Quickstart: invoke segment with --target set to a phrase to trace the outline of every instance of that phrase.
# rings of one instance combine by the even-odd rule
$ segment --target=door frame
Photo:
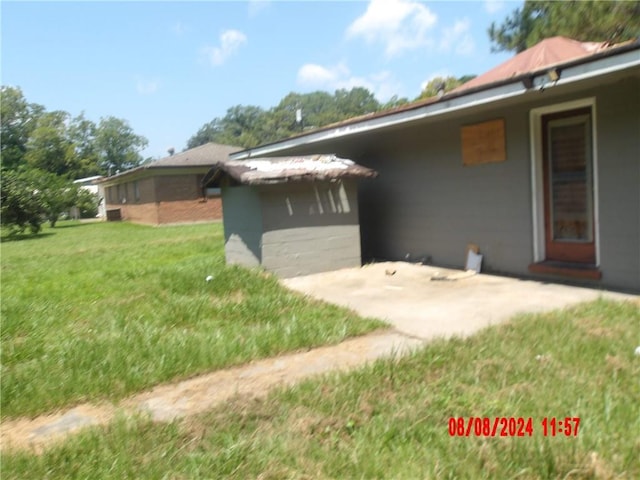
[[[591,128],[593,181],[593,220],[596,268],[600,265],[599,218],[598,167],[596,113],[596,100],[594,96],[582,99],[545,106],[530,110],[529,120],[530,132],[531,183],[532,203],[533,251],[533,259],[534,263],[546,261],[545,230],[544,186],[543,165],[543,150],[542,119],[544,115],[563,112],[587,107],[591,109]]]

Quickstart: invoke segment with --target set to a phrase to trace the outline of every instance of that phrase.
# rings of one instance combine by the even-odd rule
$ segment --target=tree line
[[[224,117],[217,117],[202,126],[187,142],[187,147],[192,148],[210,142],[226,144],[249,148],[262,144],[273,142],[299,134],[303,132],[363,115],[402,106],[411,102],[408,98],[395,96],[386,102],[379,102],[371,91],[363,87],[355,87],[349,90],[340,88],[332,94],[324,91],[319,91],[303,94],[292,92],[285,96],[275,107],[264,109],[258,106],[237,105],[228,109]],[[452,89],[475,76],[468,75],[463,77],[436,77],[429,82],[421,93],[414,101],[435,95],[440,85],[445,86],[447,90]]]
[[[147,144],[147,140],[134,132],[125,120],[109,116],[96,123],[86,118],[83,114],[73,117],[65,111],[47,111],[44,106],[27,101],[19,87],[2,86],[0,92],[1,96],[0,139],[1,223],[9,228],[11,234],[21,233],[28,229],[33,233],[38,233],[45,218],[54,227],[60,215],[74,206],[78,207],[82,216],[96,216],[98,198],[72,183],[74,179],[90,176],[107,174],[139,165],[142,160],[140,152]]]
[[[102,118],[96,123],[86,118],[83,113],[73,117],[67,112],[59,110],[48,112],[44,106],[27,101],[19,87],[2,86],[0,146],[3,171],[14,170],[36,169],[70,178],[78,178],[96,175],[106,175],[111,170],[125,170],[139,164],[142,158],[139,152],[147,146],[147,140],[134,132],[126,120],[110,116]]]

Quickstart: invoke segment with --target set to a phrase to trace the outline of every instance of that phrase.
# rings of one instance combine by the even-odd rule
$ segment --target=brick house
[[[137,223],[156,225],[218,220],[222,218],[222,206],[219,189],[202,189],[201,183],[204,176],[214,164],[227,159],[230,153],[240,150],[240,147],[210,143],[181,152],[100,180],[99,184],[104,192],[104,199],[108,218],[125,220]]]

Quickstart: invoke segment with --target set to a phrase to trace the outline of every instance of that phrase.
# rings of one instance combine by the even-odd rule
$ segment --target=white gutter
[[[602,58],[590,62],[564,67],[558,64],[557,68],[562,71],[559,81],[547,83],[546,72],[538,73],[533,79],[533,88],[526,89],[520,79],[512,83],[453,98],[449,100],[445,98],[441,101],[411,110],[404,111],[322,131],[230,154],[228,159],[241,160],[272,155],[286,149],[318,143],[329,140],[386,128],[400,124],[424,119],[495,102],[522,95],[529,91],[544,88],[551,88],[556,85],[565,85],[614,72],[640,66],[640,50],[634,49],[623,53]]]

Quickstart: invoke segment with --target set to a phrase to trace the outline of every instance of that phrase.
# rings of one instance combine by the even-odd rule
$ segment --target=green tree
[[[31,133],[27,142],[27,150],[25,154],[25,159],[30,168],[37,169],[59,175],[68,175],[75,167],[75,153],[73,145],[67,136],[67,127],[68,113],[61,111],[54,111],[41,114],[34,129]]]
[[[320,127],[367,113],[379,111],[381,107],[371,92],[361,87],[356,87],[350,90],[341,89],[332,94],[320,91],[303,94],[292,92],[285,96],[278,105],[266,111],[259,107],[238,105],[229,109],[223,118],[215,118],[201,127],[187,142],[187,148],[193,148],[208,142],[224,143],[248,148],[261,144],[276,141],[299,133],[307,129]],[[297,110],[300,110],[302,115],[301,122],[297,121]]]
[[[28,228],[32,234],[38,233],[44,220],[44,207],[37,189],[37,172],[31,171],[5,170],[0,178],[0,218],[1,224],[9,229],[10,235],[22,234]]]
[[[39,116],[45,111],[41,105],[27,102],[20,88],[3,85],[0,89],[0,102],[1,106],[0,119],[0,158],[2,169],[15,169],[22,165],[27,151],[27,142],[36,125]]]
[[[224,127],[221,118],[214,118],[213,120],[205,124],[192,136],[191,136],[187,142],[187,148],[190,149],[205,144],[209,142],[220,143],[219,139],[222,133]]]
[[[72,173],[70,177],[75,178],[79,178],[101,174],[106,172],[102,171],[100,165],[100,158],[96,142],[97,128],[96,124],[92,121],[87,119],[82,112],[81,114],[72,119],[68,126],[67,133],[68,138],[73,146],[75,157],[75,162]]]
[[[367,114],[376,112],[380,109],[380,105],[373,94],[367,89],[363,87],[355,87],[350,90],[342,89],[336,91],[334,95],[336,107],[341,120]]]
[[[41,172],[37,179],[37,193],[43,208],[44,213],[52,228],[54,227],[62,214],[69,211],[72,207],[76,205],[78,197],[78,186],[72,183],[72,181],[63,177],[47,172]]]
[[[110,116],[105,118],[101,118],[96,130],[95,137],[95,147],[99,160],[100,172],[107,173],[110,171],[123,171],[135,167],[142,161],[142,157],[139,152],[147,146],[148,142],[145,137],[135,134],[133,130],[126,120]]]
[[[228,109],[224,118],[223,143],[234,145],[240,145],[250,147],[260,144],[264,135],[263,131],[265,118],[265,112],[262,108],[255,106],[246,106],[238,105]]]
[[[334,96],[326,92],[318,91],[305,94],[291,92],[280,101],[278,105],[269,111],[267,117],[269,124],[268,132],[270,136],[265,141],[274,141],[300,133],[304,130],[319,127],[337,121],[340,117]],[[299,123],[297,113],[298,109],[301,115]]]
[[[193,148],[208,142],[212,142],[231,145],[236,145],[244,147],[252,147],[262,143],[266,135],[265,131],[266,113],[262,108],[255,106],[249,106],[237,105],[229,108],[223,118],[216,118],[206,124],[193,136],[188,140],[187,144],[188,148]]]
[[[77,198],[75,204],[79,212],[80,218],[94,218],[98,214],[99,206],[99,199],[97,195],[84,188],[79,188],[77,192]]]
[[[640,1],[617,0],[613,1],[577,1],[573,0],[555,1],[525,0],[523,7],[515,9],[498,27],[494,21],[487,31],[492,42],[492,51],[509,51],[520,52],[547,38],[560,35],[581,41],[607,41],[613,43],[640,37]]]

